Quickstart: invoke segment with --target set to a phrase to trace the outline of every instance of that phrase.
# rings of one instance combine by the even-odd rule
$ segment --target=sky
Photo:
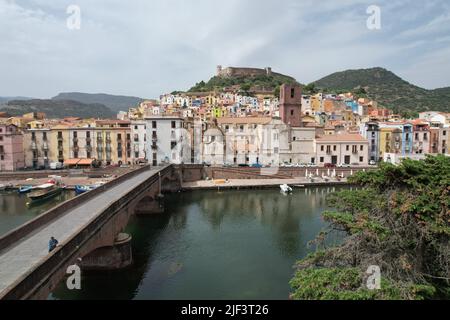
[[[216,66],[271,67],[275,71],[294,76],[300,83],[309,83],[334,72],[352,69],[382,67],[392,71],[409,82],[428,89],[450,86],[450,2],[446,0],[320,0],[114,0],[0,0],[0,96],[26,96],[40,98],[49,98],[61,92],[80,92],[130,95],[145,98],[155,98],[162,94],[176,90],[186,90],[201,80],[207,80],[215,74]],[[380,19],[372,20],[373,12],[367,9],[374,5],[380,8]],[[72,5],[78,6],[80,20],[68,9]],[[378,29],[368,28],[367,20],[380,22]]]

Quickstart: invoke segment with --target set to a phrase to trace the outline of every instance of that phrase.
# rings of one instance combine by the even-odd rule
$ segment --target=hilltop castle
[[[270,76],[274,75],[288,78],[292,81],[295,81],[295,79],[289,76],[278,73],[272,72],[272,67],[266,67],[265,69],[253,68],[245,68],[231,67],[223,68],[221,65],[217,66],[216,76],[224,78],[232,77],[253,76],[259,76],[263,75]]]

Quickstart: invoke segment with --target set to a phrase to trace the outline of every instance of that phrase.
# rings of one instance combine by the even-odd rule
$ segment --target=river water
[[[335,188],[313,188],[304,190],[296,189],[292,195],[282,195],[278,190],[212,191],[200,191],[167,195],[165,199],[166,213],[161,215],[133,218],[126,231],[132,235],[134,262],[133,266],[125,270],[110,272],[86,272],[82,274],[82,289],[73,291],[66,290],[65,281],[50,295],[49,299],[288,299],[290,291],[289,282],[294,272],[293,265],[300,258],[304,257],[313,249],[307,245],[326,224],[320,215],[326,208],[325,196]]]
[[[20,195],[15,191],[10,191],[6,192],[2,191],[0,194],[0,237],[15,228],[34,218],[40,214],[52,208],[61,203],[74,197],[76,193],[73,191],[64,191],[60,194],[48,200],[31,204],[30,201],[25,194]]]

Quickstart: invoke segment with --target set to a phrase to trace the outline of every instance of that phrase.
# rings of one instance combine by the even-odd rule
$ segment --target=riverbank
[[[331,186],[348,185],[348,182],[346,178],[338,180],[333,178],[333,179],[326,180],[322,178],[316,178],[312,180],[308,178],[295,178],[293,179],[228,179],[226,180],[222,179],[214,180],[203,180],[192,182],[188,182],[182,183],[182,190],[188,191],[199,190],[206,190],[247,189],[264,189],[279,188],[279,185],[286,184],[294,188],[299,188],[323,186]]]

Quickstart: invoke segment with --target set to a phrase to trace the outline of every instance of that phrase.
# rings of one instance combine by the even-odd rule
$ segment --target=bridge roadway
[[[135,188],[144,181],[158,172],[162,168],[154,168],[156,169],[147,170],[128,179],[71,209],[61,216],[33,232],[19,242],[5,249],[0,252],[0,295],[11,286],[19,279],[24,276],[37,265],[46,259],[48,255],[48,241],[52,235],[62,244],[72,236],[84,226],[88,224],[99,215],[115,200],[123,196]]]

